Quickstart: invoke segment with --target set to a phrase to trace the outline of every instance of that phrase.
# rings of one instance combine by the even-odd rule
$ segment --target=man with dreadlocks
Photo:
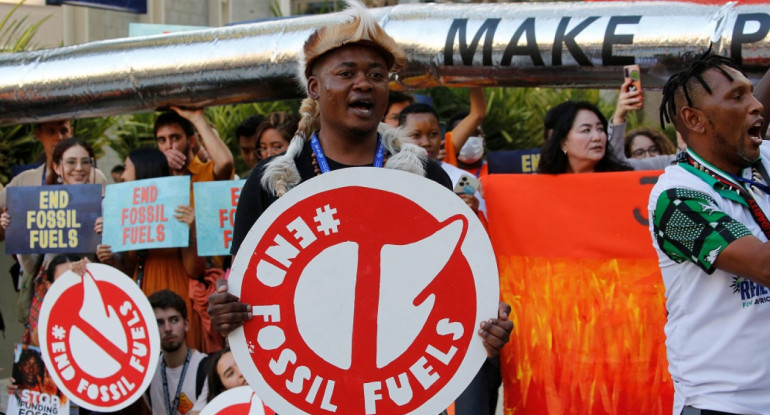
[[[323,27],[314,32],[305,43],[300,57],[298,78],[302,81],[308,97],[301,102],[299,127],[285,154],[264,160],[253,169],[242,190],[236,213],[231,253],[235,254],[243,240],[257,219],[272,202],[298,184],[328,171],[354,166],[368,166],[400,169],[422,175],[451,189],[449,178],[438,163],[429,159],[420,147],[400,141],[397,136],[400,131],[380,123],[387,109],[389,76],[406,65],[406,56],[399,46],[377,23],[362,4],[355,0],[348,0],[343,23]],[[215,326],[223,334],[229,333],[251,317],[249,306],[228,293],[226,280],[218,280],[217,291],[209,298],[209,313]],[[490,356],[496,356],[509,337],[514,324],[507,318],[511,307],[501,302],[498,317],[483,322],[479,333]]]
[[[767,350],[770,333],[764,326],[770,319],[770,220],[770,179],[767,172],[770,167],[770,146],[764,143],[763,104],[754,96],[752,84],[733,61],[707,52],[693,63],[690,68],[671,77],[664,87],[660,121],[670,121],[681,134],[688,147],[659,179],[651,193],[649,207],[653,244],[657,252],[666,289],[668,320],[665,328],[669,369],[675,385],[673,414],[770,414],[770,354]],[[766,74],[757,89],[757,97],[764,101],[770,95]]]

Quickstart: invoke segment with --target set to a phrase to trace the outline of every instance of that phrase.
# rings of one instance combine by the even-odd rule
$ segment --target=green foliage
[[[103,136],[99,145],[108,145],[117,153],[121,160],[125,159],[132,150],[142,147],[154,147],[156,143],[153,132],[153,127],[154,121],[157,115],[154,113],[140,113],[116,117],[115,130],[113,137]]]
[[[29,16],[24,16],[19,19],[13,18],[13,15],[24,2],[23,0],[12,8],[10,12],[0,21],[0,53],[10,53],[23,51],[33,46],[31,43],[35,35],[43,23],[51,17],[49,15],[37,22],[30,24],[27,21]]]
[[[213,124],[222,139],[227,145],[233,154],[235,162],[235,171],[239,173],[248,171],[249,168],[240,156],[240,151],[238,139],[235,135],[235,130],[240,123],[247,118],[253,115],[259,114],[266,115],[273,112],[280,111],[290,112],[296,114],[299,108],[299,100],[288,100],[283,101],[252,103],[211,107],[206,109],[206,116],[210,123]]]
[[[276,17],[283,17],[283,13],[279,5],[278,0],[272,0],[270,4],[270,10],[273,16]]]
[[[8,183],[12,177],[11,166],[28,164],[34,161],[35,155],[39,154],[39,150],[35,150],[41,145],[30,132],[26,126],[22,125],[0,128],[0,183]]]
[[[12,177],[11,166],[22,165],[32,163],[40,152],[41,147],[32,133],[32,128],[20,125],[0,128],[0,183],[7,183]],[[23,3],[23,1],[13,7],[9,13],[0,20],[0,53],[20,52],[32,46],[32,40],[42,24],[49,18],[44,18],[37,22],[29,24],[27,15],[19,19],[14,19],[14,14]]]
[[[112,127],[115,122],[115,117],[105,117],[101,118],[81,119],[72,121],[74,136],[83,140],[90,145],[93,149],[97,158],[99,158],[104,155],[104,151],[103,147],[108,141],[105,135],[107,131]]]

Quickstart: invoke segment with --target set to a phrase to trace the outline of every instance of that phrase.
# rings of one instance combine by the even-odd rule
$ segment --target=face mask
[[[473,137],[469,137],[465,144],[462,147],[458,155],[458,160],[465,163],[469,164],[477,162],[483,156],[484,150],[484,141],[482,137],[474,136]]]

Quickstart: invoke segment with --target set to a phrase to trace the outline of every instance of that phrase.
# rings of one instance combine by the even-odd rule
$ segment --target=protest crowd
[[[484,87],[468,87],[469,107],[444,120],[429,97],[388,90],[388,76],[406,65],[405,52],[375,23],[372,30],[356,30],[371,19],[363,7],[352,3],[347,13],[355,17],[338,29],[318,28],[305,43],[300,74],[306,96],[297,113],[277,112],[245,118],[234,131],[216,131],[201,108],[173,107],[156,115],[153,130],[157,146],[136,148],[107,175],[98,168],[93,148],[74,135],[69,119],[34,125],[34,135],[43,146],[45,159],[0,185],[0,237],[8,244],[20,238],[38,249],[16,253],[18,301],[17,315],[3,317],[23,323],[22,352],[8,386],[11,394],[24,390],[47,391],[64,399],[44,372],[42,359],[31,351],[40,346],[38,326],[42,303],[50,287],[67,271],[83,274],[89,262],[111,265],[133,280],[147,297],[155,315],[162,351],[154,377],[140,400],[114,414],[197,414],[224,391],[247,384],[228,344],[227,335],[253,316],[249,306],[227,292],[229,270],[242,244],[262,212],[292,188],[328,171],[357,166],[378,166],[415,172],[455,193],[472,210],[484,227],[489,227],[483,185],[490,174],[483,127],[488,105]],[[767,169],[770,148],[763,143],[770,100],[770,81],[763,78],[755,88],[735,63],[707,51],[687,69],[672,76],[664,88],[660,117],[677,128],[677,145],[658,128],[645,127],[626,131],[626,115],[644,109],[644,91],[633,88],[630,77],[619,88],[615,111],[608,119],[593,102],[565,101],[541,115],[545,139],[536,174],[598,173],[665,169],[650,195],[650,230],[666,287],[668,320],[666,328],[669,369],[674,382],[674,414],[770,414],[770,359],[763,347],[767,336],[754,331],[769,311],[735,309],[725,289],[737,275],[761,287],[768,286],[770,184]],[[480,332],[488,356],[476,377],[445,413],[494,415],[502,380],[500,351],[516,333],[508,304],[500,303],[497,317],[483,323]],[[199,213],[213,193],[198,185],[217,181],[234,188],[232,210],[218,219],[232,222],[232,231],[223,235],[224,253],[200,254],[217,242],[202,234]],[[74,203],[73,195],[66,202],[55,189],[94,189],[88,214],[51,216],[20,215],[8,208],[13,205],[17,187],[46,186],[30,199],[35,206]],[[60,253],[55,248],[86,246],[69,232],[41,231],[40,222],[77,222],[97,240],[92,251]],[[181,190],[187,199],[172,209],[155,201],[158,196]],[[172,247],[147,248],[148,244],[174,238],[188,242]],[[241,152],[234,155],[222,139],[223,134],[236,137]],[[235,172],[236,156],[241,158],[249,170]],[[729,339],[714,341],[717,332],[729,330]],[[730,355],[754,356],[736,362]],[[80,414],[93,412],[79,407]]]

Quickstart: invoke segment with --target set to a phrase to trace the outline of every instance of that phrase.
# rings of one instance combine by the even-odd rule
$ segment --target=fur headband
[[[307,80],[311,74],[313,64],[324,54],[347,44],[364,43],[381,51],[388,65],[389,73],[395,73],[406,66],[406,55],[397,43],[382,29],[363,4],[357,0],[346,0],[347,8],[338,14],[343,16],[343,23],[325,26],[312,33],[305,43],[299,57],[297,77],[307,93]]]

